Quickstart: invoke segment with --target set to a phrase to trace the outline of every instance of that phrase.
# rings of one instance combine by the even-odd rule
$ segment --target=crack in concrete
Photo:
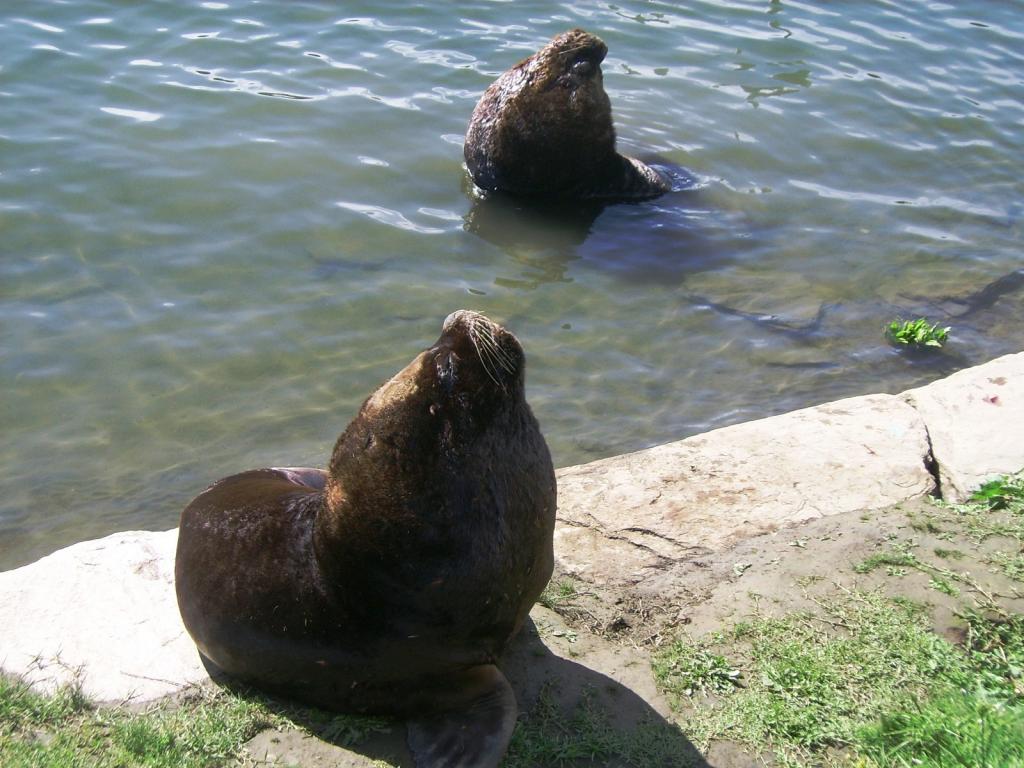
[[[676,550],[686,551],[689,548],[681,544],[676,540],[670,537],[644,527],[635,526],[618,529],[623,533],[633,533],[654,538],[667,543]],[[660,556],[678,562],[678,558],[665,555]],[[626,539],[638,546],[647,546],[630,539]]]
[[[934,480],[934,489],[931,496],[942,501],[944,495],[939,463],[934,453],[933,444],[929,427],[923,415],[915,403],[913,396],[904,396],[902,401],[914,410],[920,419],[924,433],[927,449],[922,458],[922,462],[925,469]]]

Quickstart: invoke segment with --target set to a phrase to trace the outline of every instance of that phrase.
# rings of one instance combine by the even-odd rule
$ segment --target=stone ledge
[[[929,470],[928,430],[917,411],[897,396],[870,394],[720,429],[673,443],[558,471],[559,504],[555,554],[561,571],[595,584],[638,583],[675,563],[726,549],[740,540],[827,515],[859,509],[876,509],[935,492],[936,482]]]
[[[0,670],[22,676],[37,690],[48,692],[77,678],[88,697],[101,702],[146,702],[172,694],[186,686],[208,678],[196,648],[184,628],[178,612],[173,581],[177,528],[164,532],[124,532],[67,547],[22,568],[0,573]]]
[[[933,455],[937,464],[943,498],[956,502],[965,500],[975,488],[993,477],[1016,471],[1024,464],[1024,352],[1001,357],[982,365],[963,370],[931,384],[904,392],[901,397],[919,412],[928,427]]]
[[[877,509],[936,491],[936,481],[929,468],[937,462],[942,494],[957,499],[989,476],[1019,471],[1024,465],[1024,355],[1004,357],[901,395],[867,395],[729,427],[658,447],[560,470],[556,557],[560,570],[596,584],[636,585],[652,590],[671,586],[675,568],[714,556],[740,541],[815,518],[858,509]],[[0,573],[0,669],[26,678],[38,689],[49,690],[78,676],[87,695],[100,702],[150,701],[208,679],[196,650],[180,621],[173,588],[173,563],[177,530],[162,532],[127,532],[70,546],[23,568]]]

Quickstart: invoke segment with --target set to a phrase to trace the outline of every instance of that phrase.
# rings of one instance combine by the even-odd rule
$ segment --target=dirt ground
[[[602,587],[571,581],[557,571],[543,601],[531,613],[532,621],[514,642],[501,665],[514,688],[520,708],[520,729],[525,735],[540,719],[570,734],[581,723],[627,742],[643,729],[660,747],[658,762],[640,762],[636,754],[593,761],[568,751],[553,764],[572,766],[663,765],[726,768],[771,764],[770,757],[728,742],[713,742],[702,751],[687,739],[686,715],[674,712],[655,684],[650,663],[652,654],[676,637],[698,638],[745,618],[787,615],[795,611],[814,610],[819,599],[842,588],[878,589],[932,606],[933,630],[952,642],[962,641],[963,628],[954,611],[971,597],[968,590],[956,597],[937,591],[927,572],[879,568],[867,573],[855,572],[854,565],[901,542],[923,554],[955,549],[963,554],[955,566],[958,572],[970,572],[981,591],[1009,596],[1005,608],[1024,613],[1024,598],[1016,585],[984,563],[987,553],[1000,542],[976,542],[959,529],[953,531],[931,523],[932,503],[923,499],[881,511],[836,515],[751,539],[726,552],[681,564],[659,584],[659,593]],[[319,737],[301,729],[264,731],[247,745],[252,765],[320,767],[411,766],[402,723],[394,723],[385,731],[373,733],[349,749],[338,745],[347,739],[322,732]],[[538,764],[515,754],[516,739],[508,764]],[[600,713],[596,721],[587,714]]]

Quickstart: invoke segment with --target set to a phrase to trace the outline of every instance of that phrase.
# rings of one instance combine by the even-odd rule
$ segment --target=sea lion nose
[[[468,326],[470,322],[474,320],[479,323],[490,326],[495,324],[481,313],[471,310],[461,309],[453,312],[445,318],[442,328],[442,334],[452,331],[460,322]]]
[[[467,313],[467,310],[456,310],[448,315],[443,322],[442,331],[444,333],[450,331],[459,320],[463,316]]]

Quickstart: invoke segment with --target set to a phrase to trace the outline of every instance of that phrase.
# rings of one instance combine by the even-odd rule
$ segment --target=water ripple
[[[153,122],[158,120],[164,116],[160,113],[113,107],[100,107],[101,111],[117,116],[130,118],[138,122]]]
[[[341,4],[195,0],[189,3],[1,3],[0,323],[5,353],[0,356],[0,473],[12,491],[0,501],[0,568],[77,539],[126,527],[172,526],[183,493],[247,466],[320,460],[362,398],[434,336],[443,313],[466,302],[511,322],[529,348],[531,400],[558,464],[572,463],[783,410],[869,391],[907,389],[938,370],[903,358],[880,343],[879,323],[906,308],[902,291],[934,297],[921,306],[944,307],[943,297],[970,296],[1019,267],[1024,183],[1021,179],[1024,53],[1020,3],[713,0],[620,2],[519,2]],[[461,147],[470,111],[493,77],[573,25],[594,29],[610,44],[604,70],[621,146],[697,177],[658,201],[566,212],[480,204],[466,178]],[[959,329],[957,357],[975,361],[1021,349],[1020,293],[1007,295]],[[821,318],[820,328],[802,337],[762,318]]]
[[[431,36],[435,35],[435,30],[425,27],[405,25],[398,25],[387,23],[378,18],[372,17],[353,17],[339,20],[333,23],[337,26],[353,26],[377,31],[394,32],[414,32]]]
[[[1005,211],[1001,211],[985,206],[974,204],[961,199],[940,195],[935,197],[921,196],[914,198],[889,195],[879,193],[844,190],[820,184],[790,178],[789,184],[797,188],[813,192],[824,198],[863,202],[889,206],[906,206],[927,208],[931,207],[944,208],[970,213],[974,215],[998,218],[1005,216]]]
[[[40,22],[22,18],[16,18],[11,21],[29,26],[35,29],[46,32],[55,33],[64,33],[65,29]]]
[[[376,221],[398,229],[424,234],[444,234],[447,230],[432,227],[428,227],[414,223],[400,212],[379,206],[375,206],[346,202],[336,202],[338,207],[364,215]]]
[[[429,49],[423,50],[413,44],[397,41],[389,41],[385,47],[403,56],[419,63],[443,66],[449,68],[470,68],[476,60],[474,56],[458,51]]]

